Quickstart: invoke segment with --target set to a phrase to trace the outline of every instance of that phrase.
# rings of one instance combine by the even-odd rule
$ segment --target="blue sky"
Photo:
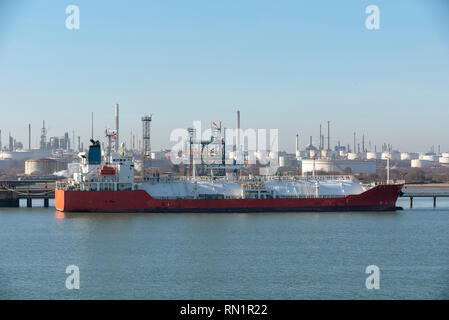
[[[169,134],[175,128],[192,126],[192,120],[223,122],[226,127],[234,127],[235,110],[241,110],[243,128],[280,128],[279,148],[294,151],[296,133],[300,133],[301,145],[307,144],[310,134],[318,141],[319,124],[330,120],[332,125],[332,143],[352,143],[352,133],[364,134],[374,144],[390,143],[404,151],[427,151],[433,144],[449,151],[449,6],[447,1],[355,1],[74,1],[10,1],[0,3],[0,127],[5,145],[8,131],[19,140],[26,141],[28,123],[32,124],[33,146],[37,147],[42,119],[46,120],[49,136],[75,131],[86,143],[90,135],[90,113],[95,113],[95,134],[99,138],[106,127],[113,127],[113,104],[119,102],[121,109],[121,137],[129,140],[130,131],[141,133],[140,116],[153,113],[152,148],[170,147]],[[365,9],[370,3],[380,7],[380,30],[366,30],[365,25]],[[70,3],[80,7],[80,30],[69,30],[65,28],[66,8]]]

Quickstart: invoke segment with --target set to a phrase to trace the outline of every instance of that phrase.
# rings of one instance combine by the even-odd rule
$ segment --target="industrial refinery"
[[[209,169],[205,168],[206,161],[216,167],[222,163],[244,165],[260,175],[285,174],[300,174],[304,176],[333,173],[373,175],[391,168],[404,170],[416,168],[427,170],[444,170],[449,167],[449,152],[441,152],[440,147],[435,151],[433,146],[428,153],[404,152],[394,149],[392,145],[383,142],[378,151],[377,145],[365,140],[365,135],[354,132],[351,143],[343,144],[337,139],[331,139],[331,122],[327,121],[324,135],[322,124],[319,124],[319,137],[310,136],[302,140],[299,133],[295,135],[295,154],[279,150],[269,151],[270,159],[269,164],[259,161],[261,151],[250,148],[245,141],[245,131],[241,124],[241,112],[236,110],[235,133],[235,144],[225,146],[226,135],[231,131],[217,124],[211,125],[211,137],[207,140],[198,140],[196,129],[188,127],[189,141],[185,143],[182,166],[172,163],[171,148],[155,151],[151,150],[151,126],[152,116],[145,116],[141,118],[142,137],[132,132],[127,142],[123,141],[120,131],[119,104],[114,104],[114,129],[105,129],[104,140],[100,142],[104,153],[109,157],[113,152],[133,155],[136,159],[136,171],[160,171],[177,173],[186,175],[193,174],[208,174]],[[66,132],[62,135],[48,137],[45,120],[43,120],[39,138],[39,148],[33,149],[31,124],[28,124],[28,140],[26,144],[18,141],[8,132],[8,145],[2,145],[0,132],[0,170],[14,169],[17,176],[26,179],[47,177],[57,179],[72,174],[79,166],[79,154],[86,151],[80,136]],[[92,112],[91,135],[93,137],[94,119]],[[339,141],[334,146],[331,141]]]

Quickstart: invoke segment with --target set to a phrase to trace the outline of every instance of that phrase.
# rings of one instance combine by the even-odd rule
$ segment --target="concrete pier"
[[[433,198],[433,208],[436,208],[437,202],[437,198],[440,197],[449,197],[449,193],[440,192],[434,193],[430,193],[423,192],[419,193],[415,193],[409,192],[411,193],[404,193],[400,196],[403,197],[409,197],[410,199],[410,208],[413,208],[413,200],[415,197],[422,198]]]
[[[19,200],[18,195],[14,192],[12,191],[0,190],[0,207],[19,207]]]
[[[33,205],[33,199],[42,199],[44,202],[44,207],[49,208],[49,199],[54,199],[54,187],[55,189],[54,181],[19,180],[7,180],[3,181],[0,181],[0,207],[19,207],[20,205],[19,201],[22,199],[26,200],[27,206],[30,209]]]

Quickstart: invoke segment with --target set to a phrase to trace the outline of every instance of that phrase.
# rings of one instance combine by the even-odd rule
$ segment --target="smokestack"
[[[240,150],[240,111],[237,111],[236,120],[236,128],[237,132],[236,139],[236,155]]]
[[[29,138],[28,136],[29,144],[28,142],[29,148],[27,149],[31,150],[31,124],[29,124],[28,128],[29,134]]]
[[[325,149],[330,150],[330,121],[327,121],[327,148]]]
[[[43,128],[41,129],[41,133],[40,148],[41,150],[45,150],[47,149],[46,136],[46,135],[45,120],[43,120]]]
[[[322,134],[322,126],[320,123],[320,135],[319,146],[319,150],[322,150],[324,146],[322,138],[323,137]]]
[[[310,146],[312,146],[312,136],[310,136]]]
[[[1,129],[0,131],[0,151],[2,150],[2,146],[1,133]]]
[[[296,156],[299,156],[299,134],[296,134]]]
[[[91,120],[91,138],[93,141],[94,135],[94,125],[93,127],[94,121],[94,115],[92,111]]]
[[[115,151],[118,152],[119,148],[119,112],[119,104],[115,104],[115,128],[116,132],[115,147]]]
[[[354,132],[353,137],[353,153],[356,153],[357,152],[356,147],[356,132]]]
[[[362,153],[366,152],[365,151],[365,142],[364,135],[362,135]]]

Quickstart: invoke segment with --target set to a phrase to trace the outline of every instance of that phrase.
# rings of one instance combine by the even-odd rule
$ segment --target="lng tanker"
[[[102,157],[100,143],[93,140],[88,152],[79,154],[81,159],[80,170],[67,179],[58,181],[55,192],[55,206],[58,211],[91,212],[271,212],[330,211],[389,211],[399,209],[395,204],[404,184],[391,184],[364,186],[351,176],[316,176],[311,178],[284,176],[238,176],[234,173],[229,173],[224,176],[174,177],[155,177],[136,183],[134,179],[134,158],[116,153],[107,157]]]

